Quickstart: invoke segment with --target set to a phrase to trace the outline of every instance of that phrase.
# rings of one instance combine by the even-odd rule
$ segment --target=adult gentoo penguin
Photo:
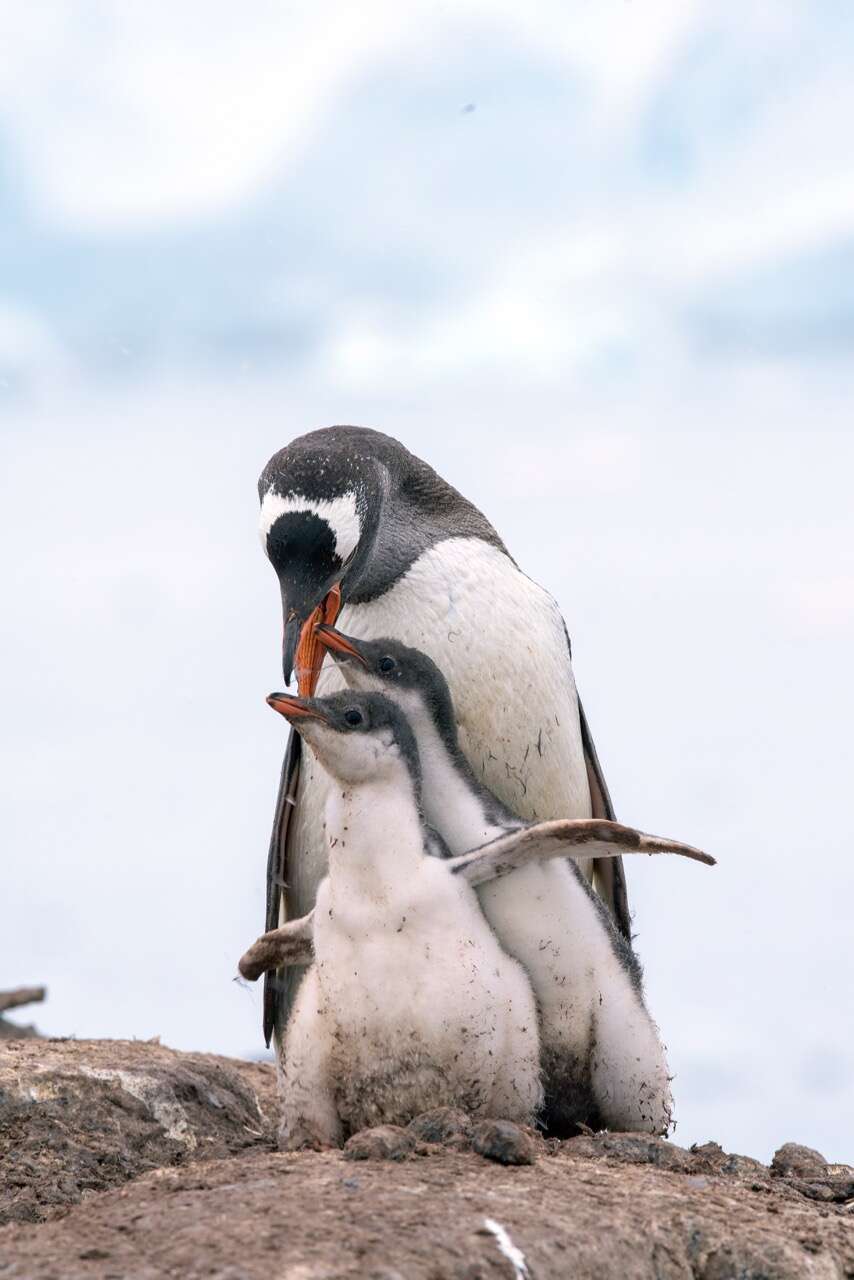
[[[329,873],[320,881],[313,921],[314,963],[300,987],[283,1040],[279,1080],[282,1102],[280,1147],[291,1150],[307,1146],[338,1145],[353,1132],[377,1124],[406,1124],[419,1114],[441,1105],[462,1108],[475,1114],[533,1123],[542,1101],[536,1007],[530,984],[521,965],[504,953],[482,915],[473,888],[441,859],[431,855],[421,813],[419,759],[411,729],[396,704],[378,694],[355,694],[347,690],[319,700],[272,694],[268,703],[293,723],[331,778],[324,811]]]
[[[346,633],[363,638],[391,636],[428,653],[447,678],[459,720],[460,745],[473,770],[506,805],[526,819],[615,816],[574,682],[568,634],[553,597],[522,572],[485,516],[426,464],[389,436],[361,427],[337,426],[303,435],[271,458],[259,479],[262,542],[279,580],[284,618],[283,671],[288,682],[295,666],[301,696],[339,689],[342,678],[328,662],[321,672],[323,652],[313,632],[318,622],[338,622]],[[309,755],[300,763],[299,736],[292,733],[284,762],[268,858],[267,929],[310,910],[327,861],[321,825],[328,781]],[[621,863],[613,859],[596,867],[596,883],[625,937],[629,936],[630,922]],[[283,984],[269,980],[265,992],[265,1038],[282,1025],[289,998],[289,975]]]

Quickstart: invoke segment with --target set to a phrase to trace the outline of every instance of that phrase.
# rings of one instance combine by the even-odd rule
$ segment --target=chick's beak
[[[327,594],[322,602],[311,613],[301,627],[294,657],[294,668],[300,697],[311,697],[314,692],[325,655],[325,650],[318,640],[316,630],[320,624],[333,624],[341,608],[341,595],[340,584],[335,584]]]
[[[331,625],[322,624],[316,627],[316,637],[319,644],[333,653],[354,658],[366,668],[368,663],[355,642]]]
[[[290,721],[311,718],[322,720],[327,719],[309,700],[284,693],[272,693],[266,697],[267,704]]]

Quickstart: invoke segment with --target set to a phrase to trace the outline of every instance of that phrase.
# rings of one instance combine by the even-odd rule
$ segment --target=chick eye
[[[356,726],[362,723],[363,719],[362,713],[356,709],[350,709],[344,713],[344,718],[347,723],[352,726]]]
[[[379,670],[383,673],[387,673],[393,670],[396,665],[395,660],[389,656],[384,656],[379,663]]]

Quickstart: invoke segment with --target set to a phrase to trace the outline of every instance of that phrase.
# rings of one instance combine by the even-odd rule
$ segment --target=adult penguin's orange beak
[[[293,657],[293,667],[300,697],[309,697],[313,695],[325,656],[325,649],[317,637],[316,628],[321,624],[332,625],[336,619],[341,607],[341,593],[340,584],[335,584],[320,603],[309,615],[300,627]],[[297,623],[295,618],[285,623],[285,650],[288,646],[288,626]],[[285,654],[285,666],[289,665]]]

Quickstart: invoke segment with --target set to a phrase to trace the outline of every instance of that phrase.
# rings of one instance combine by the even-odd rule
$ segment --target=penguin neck
[[[424,830],[415,784],[407,768],[402,764],[398,776],[351,784],[333,780],[326,804],[326,831],[330,876],[334,891],[341,891],[345,894],[368,895],[384,900],[393,895],[398,885],[404,887],[424,854]]]
[[[426,820],[444,838],[453,856],[485,843],[503,833],[509,825],[520,825],[483,786],[478,783],[460,750],[455,727],[441,729],[425,707],[412,721],[417,743],[422,774],[422,801]]]

